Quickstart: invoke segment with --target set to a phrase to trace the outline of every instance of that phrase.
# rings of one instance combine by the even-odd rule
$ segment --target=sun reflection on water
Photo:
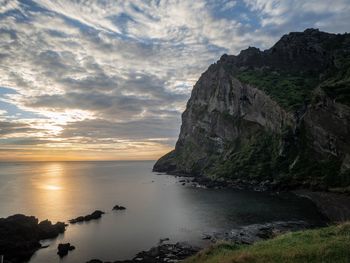
[[[43,188],[47,190],[52,190],[53,191],[59,190],[63,189],[59,186],[53,185],[44,185]]]
[[[64,166],[62,163],[56,162],[58,163],[49,163],[45,166],[44,167],[42,173],[40,177],[41,182],[38,183],[40,184],[39,188],[47,190],[55,191],[63,189],[63,178],[62,178],[64,170]]]
[[[65,163],[57,162],[52,163],[47,163],[39,168],[36,175],[32,180],[32,184],[34,189],[33,196],[31,196],[31,202],[34,204],[41,204],[35,208],[36,212],[36,215],[40,215],[42,219],[50,218],[48,219],[54,220],[61,219],[64,205],[67,199],[67,185],[70,185],[66,181],[66,177],[65,175],[66,171],[66,167]]]

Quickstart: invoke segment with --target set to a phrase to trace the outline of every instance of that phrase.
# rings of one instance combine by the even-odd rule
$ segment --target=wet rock
[[[202,236],[202,240],[209,240],[213,237],[211,235],[207,234],[203,234]]]
[[[214,233],[211,239],[214,242],[221,240],[229,241],[238,244],[252,244],[257,241],[269,239],[281,234],[292,231],[296,231],[306,229],[312,227],[311,225],[304,221],[299,220],[297,221],[280,221],[263,224],[254,224],[234,229],[227,233]]]
[[[159,240],[159,244],[161,244],[165,242],[171,240],[168,238],[162,238]]]
[[[126,207],[117,205],[115,205],[112,210],[117,210],[115,211],[122,210],[126,210]]]
[[[57,237],[59,234],[64,232],[67,225],[67,224],[60,222],[56,223],[53,228],[53,226],[52,224],[49,220],[45,220],[41,222],[40,222],[38,226],[39,228],[39,234],[42,240],[43,239],[48,239]]]
[[[26,216],[21,214],[17,214],[6,218],[0,218],[0,255],[4,255],[4,259],[13,263],[28,261],[35,251],[43,247],[41,245],[39,241],[45,239],[57,237],[59,234],[64,232],[66,225],[61,222],[54,224],[47,220],[43,221],[39,223],[39,220],[33,216]]]
[[[102,215],[105,214],[103,211],[97,210],[95,211],[91,214],[84,216],[80,216],[74,219],[69,220],[70,223],[73,224],[80,222],[88,221],[93,220],[95,220],[101,218]]]
[[[261,182],[255,181],[250,181],[242,179],[228,180],[214,180],[209,178],[203,177],[196,177],[188,181],[192,187],[198,188],[221,189],[225,189],[246,190],[250,190],[260,192],[282,190],[281,187],[277,181],[273,181],[267,180]],[[285,190],[289,190],[286,188],[282,189]]]
[[[69,243],[60,243],[58,246],[58,250],[57,254],[61,257],[63,257],[67,255],[69,251],[71,251],[75,249],[76,248]]]
[[[134,258],[129,260],[115,261],[113,262],[116,263],[162,263],[177,262],[182,260],[193,255],[198,252],[201,248],[194,247],[186,243],[178,243],[174,244],[162,244],[158,246],[154,247],[147,251],[143,251],[137,254]],[[94,259],[87,262],[88,263],[103,263],[103,261],[96,259]]]

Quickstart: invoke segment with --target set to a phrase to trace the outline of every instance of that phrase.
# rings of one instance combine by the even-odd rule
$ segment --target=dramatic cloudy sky
[[[224,53],[234,54],[249,46],[256,46],[262,49],[270,47],[281,35],[291,31],[300,31],[312,26],[328,32],[350,32],[350,0],[198,0],[194,1],[156,0],[0,0],[0,160],[131,159],[155,159],[173,148],[179,131],[181,114],[189,97],[193,85],[203,71]]]

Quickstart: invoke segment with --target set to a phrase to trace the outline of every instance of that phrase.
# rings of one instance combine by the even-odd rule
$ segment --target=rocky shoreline
[[[269,181],[267,180],[262,182],[242,180],[240,179],[230,181],[214,180],[203,177],[195,177],[184,174],[165,173],[180,178],[178,182],[185,186],[188,186],[197,188],[220,189],[251,190],[250,191],[279,193],[277,192],[289,192],[300,197],[306,198],[312,201],[320,212],[328,221],[337,223],[338,222],[342,222],[350,220],[350,195],[346,193],[336,193],[323,190],[323,191],[318,188],[314,189],[307,189],[288,187],[275,181]]]
[[[290,191],[296,188],[288,186],[280,182],[273,180],[265,180],[260,182],[256,180],[246,180],[242,179],[228,180],[214,180],[207,177],[190,175],[188,174],[168,172],[158,173],[160,175],[165,174],[173,176],[180,178],[178,182],[183,184],[181,185],[186,185],[198,188],[219,189],[224,189],[247,190],[262,192],[269,191],[275,192],[284,191]]]
[[[132,259],[128,260],[123,260],[113,261],[113,263],[137,263],[135,262],[142,263],[166,263],[177,262],[185,259],[199,252],[200,248],[192,246],[187,243],[176,243],[174,244],[161,244],[157,246],[153,247],[149,250],[140,252]],[[108,263],[98,259],[92,259],[86,263]]]
[[[281,181],[273,180],[265,180],[261,181],[255,180],[235,179],[231,180],[217,179],[212,179],[207,177],[201,176],[195,176],[181,173],[166,172],[157,174],[165,174],[173,176],[180,178],[179,182],[185,185],[202,188],[215,189],[224,189],[247,190],[262,192],[268,192],[266,191],[276,192],[295,192],[299,189],[309,189],[308,192],[328,192],[328,188],[323,188],[318,185],[311,186],[311,185],[304,184],[296,185],[298,184],[291,185],[287,185]],[[341,193],[336,193],[336,194],[345,196],[349,196],[349,194]]]
[[[253,224],[233,229],[231,231],[223,233],[214,233],[211,235],[207,235],[205,238],[210,240],[214,243],[221,241],[225,241],[236,244],[252,244],[258,241],[270,239],[279,235],[283,234],[287,232],[291,232],[308,229],[317,227],[301,220],[296,221],[279,221],[261,224]]]

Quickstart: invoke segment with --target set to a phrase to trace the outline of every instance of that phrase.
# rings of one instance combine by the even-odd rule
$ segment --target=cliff
[[[270,49],[263,51],[250,47],[236,56],[225,54],[205,71],[195,85],[182,117],[182,124],[180,134],[175,149],[158,160],[154,166],[155,171],[208,177],[214,180],[268,182],[276,186],[293,188],[310,187],[321,189],[350,185],[350,34],[330,34],[314,29],[308,29],[303,32],[294,32],[284,36]]]

